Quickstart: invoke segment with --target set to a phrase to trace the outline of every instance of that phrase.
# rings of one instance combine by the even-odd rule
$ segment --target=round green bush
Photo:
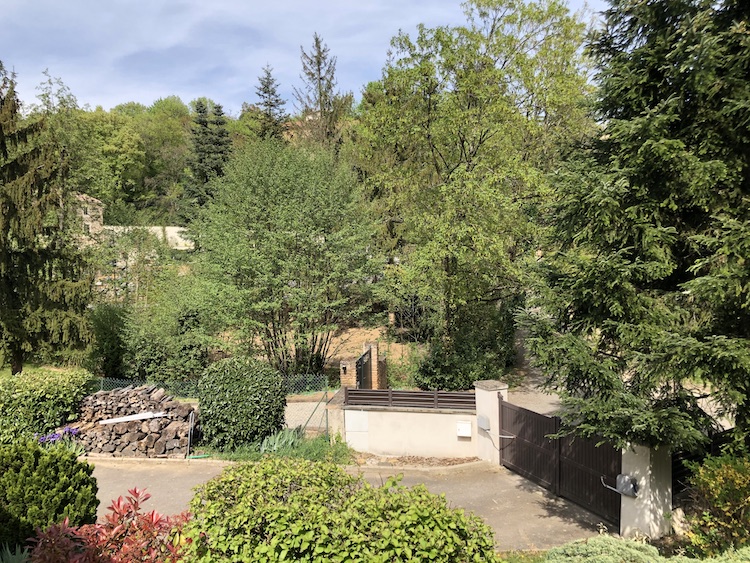
[[[259,462],[230,467],[218,477],[199,488],[191,504],[192,518],[183,532],[190,540],[186,561],[200,562],[327,561],[365,561],[370,562],[415,561],[457,562],[472,561],[497,562],[491,529],[477,517],[449,507],[445,497],[431,494],[423,486],[408,488],[401,486],[396,479],[390,480],[381,487],[372,487],[360,477],[352,477],[337,465],[289,458],[267,457]]]
[[[281,374],[263,362],[245,357],[236,357],[218,361],[207,368],[198,383],[198,397],[200,405],[200,419],[204,443],[220,449],[234,449],[239,446],[257,443],[283,427],[286,401]]]
[[[21,440],[13,444],[0,446],[0,544],[21,545],[32,535],[37,527],[44,528],[50,524],[62,522],[67,516],[72,526],[95,522],[98,503],[96,479],[92,476],[93,467],[87,463],[78,461],[75,453],[63,447],[42,448],[37,442]]]

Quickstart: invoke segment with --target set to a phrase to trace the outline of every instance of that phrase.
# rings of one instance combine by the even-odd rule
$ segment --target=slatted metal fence
[[[473,392],[423,391],[395,390],[391,389],[383,390],[355,389],[344,388],[344,404],[350,406],[368,406],[414,408],[443,409],[476,410],[475,394]]]

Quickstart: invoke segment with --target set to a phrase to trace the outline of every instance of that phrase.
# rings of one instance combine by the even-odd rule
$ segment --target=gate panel
[[[546,437],[558,433],[560,422],[559,418],[542,415],[500,400],[500,459],[502,465],[533,481],[554,493],[580,505],[611,523],[620,524],[620,494],[603,487],[602,476],[608,485],[614,486],[617,476],[621,471],[621,451],[606,443],[596,447],[602,440],[595,437],[590,439],[568,436],[558,439],[553,439]]]
[[[515,436],[514,438],[500,437],[501,464],[546,488],[557,491],[558,483],[558,451],[555,441],[546,437],[557,432],[557,419],[500,401],[501,432],[503,436]]]
[[[596,446],[602,439],[565,436],[559,440],[560,446],[560,495],[582,506],[612,523],[619,524],[620,516],[620,494],[604,487],[601,480],[604,476],[604,481],[611,486],[615,485],[616,477],[621,471],[621,451],[606,443]]]
[[[355,364],[357,389],[372,389],[372,370],[371,349],[369,349],[361,355],[357,360]]]

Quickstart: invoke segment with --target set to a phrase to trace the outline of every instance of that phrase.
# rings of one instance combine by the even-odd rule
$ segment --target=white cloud
[[[309,49],[314,31],[320,34],[336,58],[339,89],[357,94],[368,81],[379,79],[391,38],[401,29],[412,34],[419,22],[431,26],[463,23],[463,16],[458,0],[319,0],[315,2],[300,0],[253,1],[229,0],[70,0],[3,0],[3,14],[0,26],[0,51],[5,67],[17,71],[21,98],[26,102],[34,102],[36,84],[40,83],[45,69],[68,85],[81,103],[108,108],[131,100],[149,105],[157,98],[175,94],[187,102],[199,96],[208,96],[223,104],[230,113],[237,113],[243,101],[253,101],[255,87],[263,66],[270,63],[292,110],[292,86],[300,84],[300,46]]]

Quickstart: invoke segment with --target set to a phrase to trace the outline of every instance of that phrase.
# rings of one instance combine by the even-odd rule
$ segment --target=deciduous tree
[[[525,3],[514,0],[469,1],[466,6],[467,25],[429,29],[421,25],[415,39],[403,33],[393,39],[391,55],[380,81],[367,86],[360,109],[361,124],[354,132],[358,165],[381,216],[381,240],[394,262],[389,268],[389,296],[395,309],[415,298],[434,314],[431,323],[443,349],[450,349],[464,314],[475,317],[482,303],[489,309],[514,306],[520,286],[517,259],[530,247],[531,229],[528,219],[545,187],[545,174],[559,159],[565,145],[591,127],[583,109],[587,85],[579,49],[583,40],[583,25],[557,0]],[[509,358],[507,354],[497,360],[501,371]]]
[[[371,247],[371,231],[362,209],[355,177],[346,167],[336,163],[332,155],[320,149],[302,149],[265,139],[238,152],[227,167],[225,176],[214,182],[215,197],[199,221],[192,224],[191,228],[198,242],[206,273],[221,281],[234,292],[226,302],[247,348],[260,345],[270,363],[285,373],[320,373],[330,353],[331,337],[335,331],[357,318],[364,311],[365,299],[378,266]]]

